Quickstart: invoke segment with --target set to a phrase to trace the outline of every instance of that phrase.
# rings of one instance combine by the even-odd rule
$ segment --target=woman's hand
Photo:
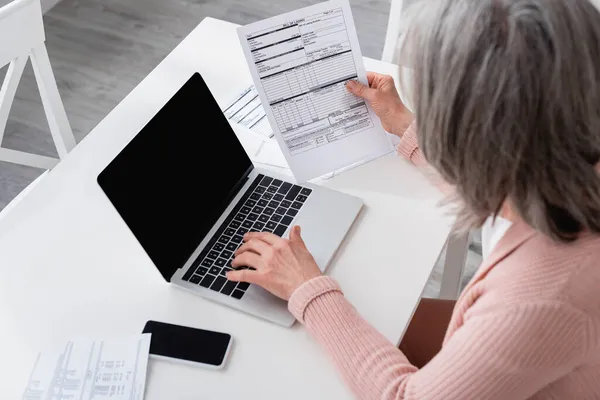
[[[381,120],[383,128],[388,132],[401,137],[412,122],[414,118],[413,114],[406,107],[403,103],[395,87],[393,78],[387,75],[379,74],[372,72],[367,72],[369,87],[355,81],[348,81],[347,86],[348,90],[355,95],[368,101],[376,114]]]
[[[299,225],[291,228],[289,240],[281,238],[271,233],[261,232],[247,233],[244,237],[245,242],[235,253],[235,257],[232,263],[233,268],[246,267],[252,268],[255,270],[247,269],[231,271],[226,275],[229,280],[247,282],[259,285],[284,300],[288,300],[295,290],[304,283],[322,274],[314,259],[306,247],[301,237]]]

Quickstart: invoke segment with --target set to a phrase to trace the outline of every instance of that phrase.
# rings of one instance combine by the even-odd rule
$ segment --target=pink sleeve
[[[429,165],[418,145],[417,134],[417,128],[416,121],[413,121],[403,135],[400,144],[396,147],[399,154],[420,168],[426,175],[429,180],[441,191],[446,195],[450,195],[454,193],[454,187],[445,182]]]
[[[329,277],[319,277],[308,282],[296,290],[289,301],[289,309],[329,354],[348,385],[360,399],[466,399],[526,399],[553,381],[566,374],[585,357],[592,345],[592,328],[587,317],[569,306],[552,303],[507,307],[503,305],[494,310],[481,311],[479,315],[470,315],[464,325],[450,337],[439,354],[427,365],[420,370],[410,364],[404,354],[366,322],[345,299],[337,283]]]
[[[427,166],[428,164],[421,151],[419,148],[416,133],[417,129],[416,125],[416,121],[413,121],[407,129],[403,135],[400,143],[397,147],[398,153],[418,166],[423,167]]]

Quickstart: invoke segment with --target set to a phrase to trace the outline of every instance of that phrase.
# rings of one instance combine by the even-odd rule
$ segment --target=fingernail
[[[346,83],[347,87],[352,88],[355,86],[356,82],[352,80],[348,80],[350,81],[346,81],[348,82]]]

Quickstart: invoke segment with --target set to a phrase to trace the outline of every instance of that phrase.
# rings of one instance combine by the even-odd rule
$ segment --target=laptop
[[[292,326],[295,318],[287,311],[287,303],[254,284],[230,282],[226,279],[235,251],[242,244],[244,233],[252,231],[270,232],[285,238],[292,225],[300,225],[306,244],[323,272],[328,265],[362,207],[361,199],[311,184],[298,184],[254,166],[200,75],[196,72],[184,85],[98,176],[98,183],[162,276],[168,282],[205,298],[284,326]]]

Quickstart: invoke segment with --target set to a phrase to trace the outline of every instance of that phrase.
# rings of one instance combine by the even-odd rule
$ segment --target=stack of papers
[[[71,340],[58,348],[38,354],[23,396],[23,400],[99,400],[103,399],[120,400],[143,400],[151,334],[143,334],[113,339],[85,339]]]

